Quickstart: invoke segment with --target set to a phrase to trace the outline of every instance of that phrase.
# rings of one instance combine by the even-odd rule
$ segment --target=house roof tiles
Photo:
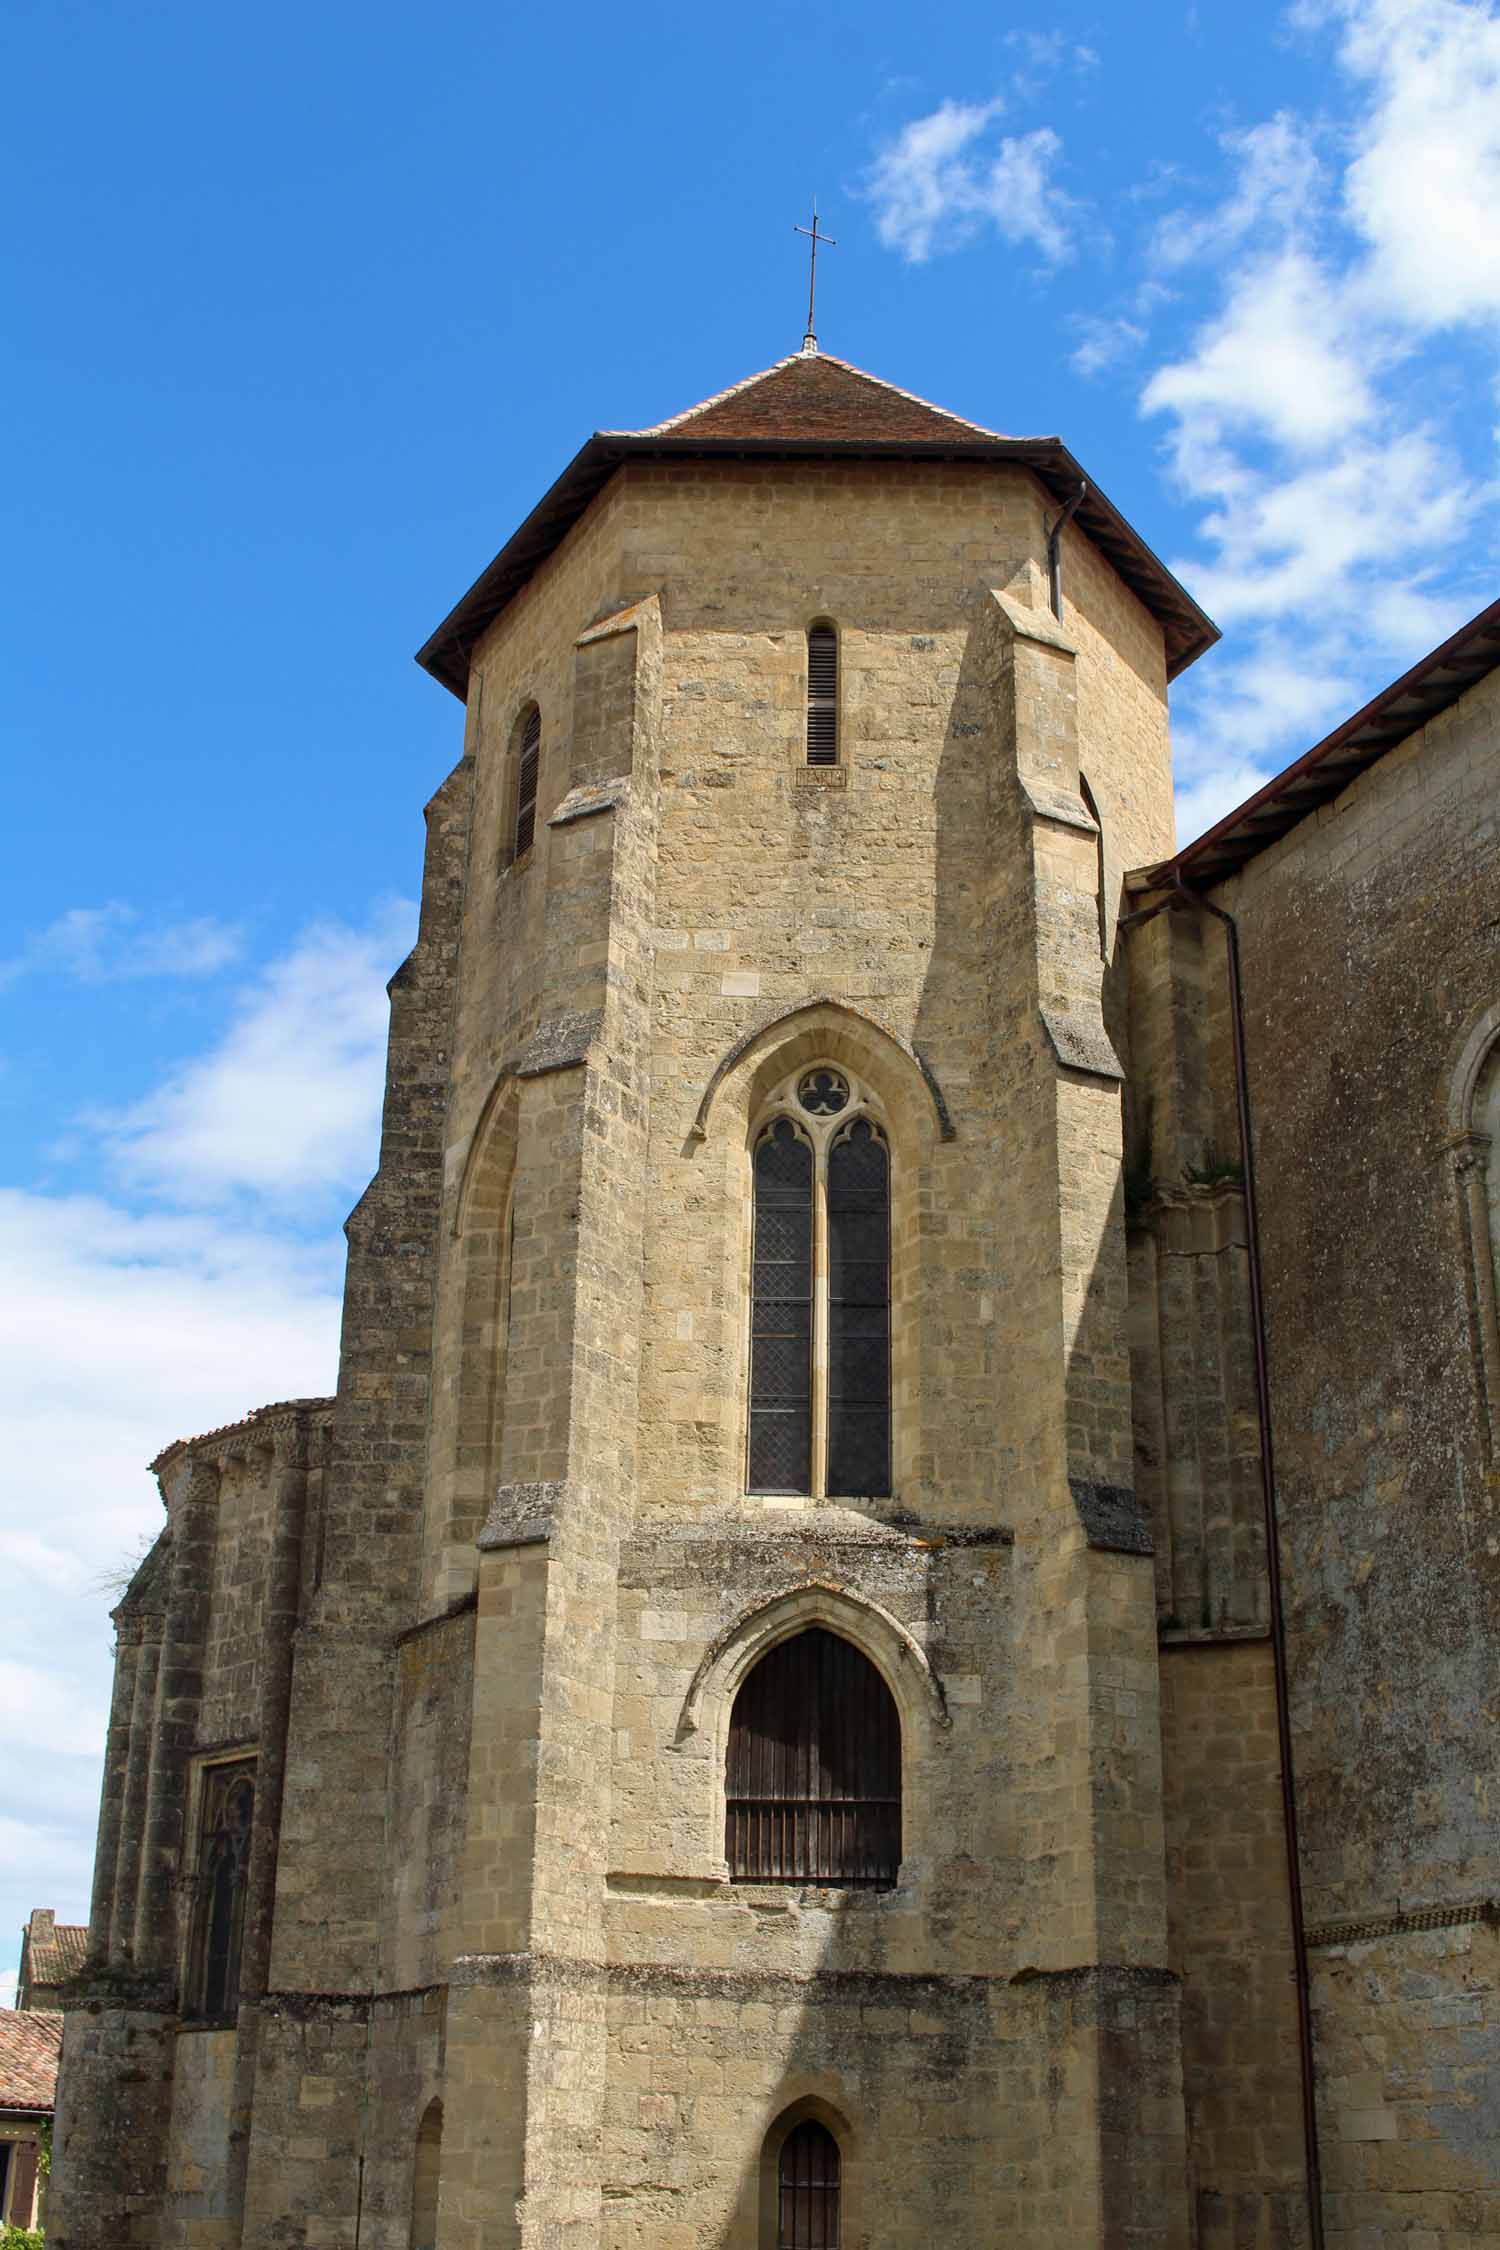
[[[49,2112],[53,2109],[64,2018],[60,2011],[0,2009],[0,2109]]]
[[[87,1944],[87,1926],[53,1924],[51,1938],[38,1939],[33,1922],[28,1952],[28,1959],[31,1982],[54,1987],[83,1967]]]

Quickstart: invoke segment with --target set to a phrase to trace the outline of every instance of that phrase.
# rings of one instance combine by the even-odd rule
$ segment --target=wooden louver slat
[[[838,636],[831,626],[819,625],[810,629],[807,636],[808,666],[807,738],[806,759],[809,765],[832,766],[838,763]]]
[[[890,1888],[898,1874],[901,1845],[900,1724],[893,1697],[873,1665],[849,1641],[813,1627],[774,1648],[744,1681],[732,1712],[726,1780],[726,1856],[733,1881],[808,1882],[844,1887]]]
[[[518,772],[514,856],[519,858],[529,851],[534,840],[540,753],[541,723],[539,710],[534,706],[527,717],[523,731]]]

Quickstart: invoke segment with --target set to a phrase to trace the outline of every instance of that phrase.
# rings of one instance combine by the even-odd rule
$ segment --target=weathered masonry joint
[[[463,755],[429,802],[420,940],[395,975],[379,1169],[352,1216],[338,1394],[264,1407],[159,1456],[164,1529],[122,1601],[86,1965],[67,1988],[51,2250],[931,2250],[932,2245],[1244,2250],[1500,2240],[1499,1878],[1484,1726],[1500,1703],[1500,992],[1493,938],[1500,775],[1500,606],[1184,853],[1174,851],[1167,687],[1215,630],[1057,440],[1001,438],[811,349],[650,431],[597,433],[426,645],[420,661],[466,705]]]

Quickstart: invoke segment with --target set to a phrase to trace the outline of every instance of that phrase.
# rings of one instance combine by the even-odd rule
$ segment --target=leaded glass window
[[[205,1767],[202,1778],[193,1939],[189,1971],[188,2012],[206,2021],[221,2021],[234,2015],[238,2003],[239,1977],[255,1798],[255,1759],[247,1758]]]
[[[887,1497],[891,1487],[891,1174],[889,1146],[874,1096],[833,1065],[819,1065],[789,1079],[768,1104],[753,1144],[754,1221],[752,1259],[748,1489],[753,1492],[845,1497]]]

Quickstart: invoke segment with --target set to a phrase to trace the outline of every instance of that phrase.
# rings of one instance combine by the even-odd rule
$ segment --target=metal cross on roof
[[[817,251],[820,244],[837,247],[835,239],[819,232],[816,202],[814,198],[811,229],[796,225],[793,230],[810,237],[810,277],[807,322],[802,347],[804,354],[816,354],[818,348],[814,327],[814,311]]]

